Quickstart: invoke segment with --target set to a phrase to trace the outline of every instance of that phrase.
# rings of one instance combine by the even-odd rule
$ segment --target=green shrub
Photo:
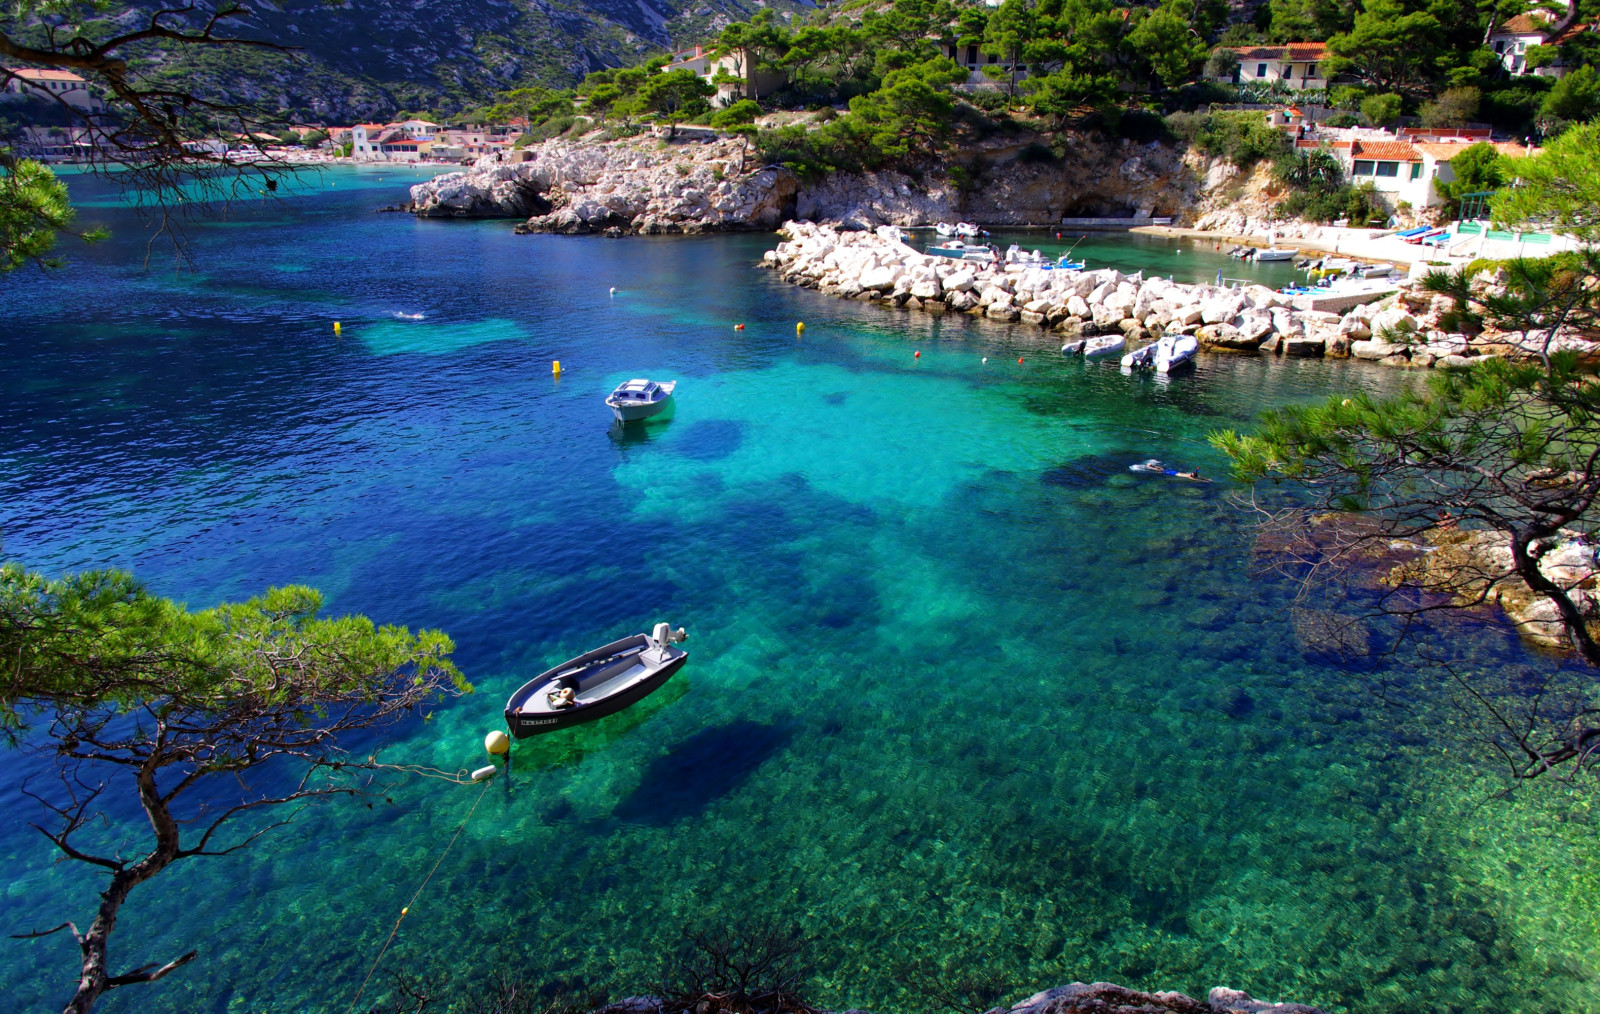
[[[1032,142],[1021,149],[1017,157],[1017,161],[1024,164],[1055,164],[1058,160],[1056,155],[1047,145],[1037,142]]]
[[[1249,169],[1262,159],[1274,159],[1292,151],[1292,145],[1285,133],[1269,125],[1264,112],[1242,111],[1244,112],[1176,113],[1166,116],[1165,125],[1173,136],[1187,141],[1195,148],[1208,156],[1223,158],[1242,169]]]
[[[1373,184],[1367,182],[1356,187],[1346,183],[1327,191],[1311,190],[1292,192],[1278,207],[1279,215],[1318,222],[1330,222],[1341,219],[1348,219],[1352,225],[1363,225],[1376,218],[1386,217],[1386,211],[1378,198]]]
[[[1123,137],[1141,143],[1146,143],[1159,140],[1168,140],[1170,136],[1166,122],[1161,116],[1148,110],[1138,109],[1124,112],[1117,123],[1118,133]]]
[[[965,96],[968,102],[978,108],[990,113],[995,113],[1007,108],[1008,102],[1006,94],[999,90],[983,89]]]

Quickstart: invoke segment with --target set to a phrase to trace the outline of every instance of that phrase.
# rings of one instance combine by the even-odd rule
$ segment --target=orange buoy
[[[1019,357],[1017,361],[1020,365],[1024,361],[1022,357]]]
[[[735,325],[735,330],[740,331],[744,330],[746,326],[742,323],[740,323]]]
[[[914,352],[914,358],[920,358],[920,350]]]

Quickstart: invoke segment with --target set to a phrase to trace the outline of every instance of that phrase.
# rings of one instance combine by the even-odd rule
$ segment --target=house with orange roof
[[[1583,32],[1596,30],[1595,24],[1577,24],[1577,7],[1574,0],[1559,0],[1564,6],[1564,11],[1556,12],[1546,9],[1536,9],[1513,17],[1493,29],[1488,38],[1488,45],[1497,55],[1508,72],[1515,76],[1531,74],[1559,78],[1569,71],[1558,54],[1554,63],[1535,68],[1527,64],[1528,49],[1535,46],[1558,47]]]
[[[1418,209],[1444,203],[1436,184],[1453,182],[1456,177],[1449,162],[1476,143],[1491,143],[1500,154],[1517,157],[1535,154],[1539,150],[1508,142],[1488,142],[1476,137],[1461,137],[1444,140],[1391,140],[1358,137],[1347,140],[1322,141],[1303,140],[1296,143],[1299,149],[1326,148],[1338,158],[1351,182],[1357,184],[1369,183],[1392,207],[1403,201]]]
[[[1228,80],[1235,84],[1259,83],[1268,85],[1278,83],[1295,90],[1317,90],[1326,88],[1329,82],[1323,66],[1326,56],[1326,45],[1322,43],[1292,43],[1287,45],[1267,46],[1225,47],[1238,57],[1238,65],[1229,78],[1213,78],[1217,80]]]
[[[93,112],[104,109],[104,104],[90,92],[87,81],[77,74],[63,70],[20,67],[0,67],[0,78],[5,86],[0,92],[7,96],[40,97],[66,103],[78,111]]]

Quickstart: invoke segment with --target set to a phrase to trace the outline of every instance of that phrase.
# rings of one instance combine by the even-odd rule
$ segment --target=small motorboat
[[[1382,276],[1387,276],[1395,270],[1394,266],[1389,263],[1380,263],[1363,266],[1356,273],[1363,278],[1374,278]]]
[[[673,631],[668,623],[657,623],[650,634],[637,634],[611,643],[561,663],[521,686],[508,700],[504,713],[511,733],[519,739],[572,727],[613,714],[644,698],[664,684],[688,659],[687,653],[676,646],[688,637],[683,628]]]
[[[1159,374],[1169,374],[1186,366],[1192,366],[1198,350],[1198,339],[1192,335],[1165,335],[1156,343],[1153,364],[1155,371]]]
[[[955,235],[955,226],[948,223],[939,223],[934,226],[937,235],[941,237],[951,237]]]
[[[1046,257],[1037,249],[1030,252],[1024,252],[1017,244],[1013,244],[1006,250],[1004,258],[1007,264],[1042,265],[1046,263]]]
[[[964,223],[957,223],[954,228],[954,234],[959,237],[966,238],[976,238],[988,235],[986,231],[971,223]]]
[[[1062,354],[1072,356],[1081,355],[1088,340],[1089,339],[1081,338],[1071,339],[1064,343],[1061,349]]]
[[[620,385],[604,401],[612,410],[617,421],[624,423],[646,419],[658,414],[670,404],[677,381],[657,382],[646,379],[632,379]]]
[[[1086,265],[1086,261],[1080,260],[1072,260],[1069,255],[1062,255],[1053,266],[1056,270],[1075,270],[1080,271],[1085,269]]]
[[[1274,246],[1269,248],[1256,250],[1254,254],[1254,261],[1261,262],[1289,261],[1294,259],[1298,252],[1291,248],[1278,248]]]
[[[1121,358],[1120,365],[1125,369],[1148,369],[1152,368],[1157,346],[1153,343],[1129,352]]]
[[[1082,350],[1082,354],[1086,359],[1104,357],[1121,352],[1126,346],[1126,336],[1122,334],[1100,336],[1087,339]]]

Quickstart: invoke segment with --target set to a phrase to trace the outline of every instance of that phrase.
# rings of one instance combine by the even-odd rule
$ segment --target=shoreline
[[[919,252],[906,244],[899,228],[883,226],[873,232],[845,231],[809,222],[789,221],[778,231],[785,239],[763,255],[760,266],[777,271],[784,281],[837,297],[938,314],[960,312],[1002,322],[1032,324],[1055,339],[1110,337],[1130,353],[1168,336],[1192,336],[1204,352],[1363,359],[1394,367],[1468,367],[1492,357],[1515,358],[1537,354],[1552,342],[1600,363],[1600,343],[1565,334],[1552,338],[1541,333],[1468,335],[1442,330],[1439,324],[1452,305],[1450,299],[1399,283],[1321,296],[1283,294],[1264,285],[1219,285],[1179,282],[1111,269],[1053,270],[1047,266],[966,261]],[[1483,274],[1473,284],[1493,285]]]

